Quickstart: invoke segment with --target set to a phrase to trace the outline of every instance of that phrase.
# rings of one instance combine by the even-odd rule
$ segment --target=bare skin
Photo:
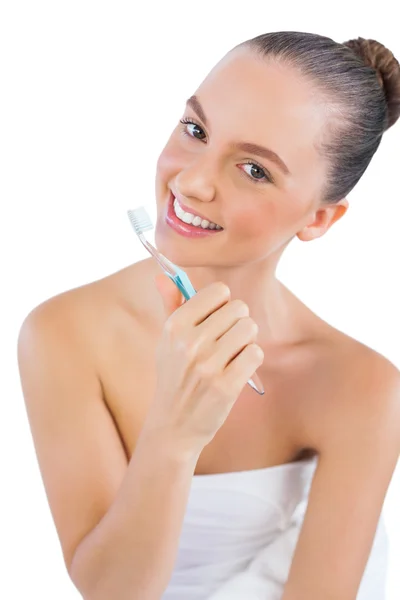
[[[275,278],[275,269],[283,250],[295,235],[306,242],[322,235],[347,211],[347,199],[326,207],[320,201],[326,166],[315,147],[326,115],[324,104],[318,104],[308,85],[288,71],[266,65],[240,49],[220,63],[195,93],[208,119],[200,121],[199,105],[191,101],[184,114],[198,125],[178,125],[160,157],[157,172],[157,243],[160,250],[185,269],[198,291],[215,281],[227,283],[232,297],[244,300],[260,329],[256,340],[265,355],[258,372],[267,392],[262,398],[245,385],[223,425],[201,452],[186,460],[177,477],[180,496],[165,487],[157,492],[170,499],[176,526],[167,536],[170,563],[145,564],[150,577],[140,584],[121,569],[123,550],[133,553],[134,540],[111,533],[124,526],[122,508],[141,504],[129,503],[128,477],[156,389],[155,351],[168,315],[154,281],[159,269],[150,258],[103,279],[45,302],[27,319],[20,336],[19,359],[28,413],[44,481],[69,572],[78,586],[93,600],[106,598],[83,574],[92,569],[92,582],[111,561],[111,548],[120,543],[119,571],[103,581],[114,594],[117,580],[140,591],[142,598],[159,598],[171,571],[191,475],[246,470],[292,462],[318,453],[320,459],[310,494],[310,502],[283,599],[354,599],[369,553],[381,508],[399,453],[399,372],[387,359],[322,321]],[[225,228],[211,239],[186,240],[170,229],[163,221],[171,190],[179,200]],[[287,176],[270,159],[254,157],[272,176],[274,182],[252,182],[253,169],[245,162],[248,154],[231,148],[237,139],[269,146],[283,157],[291,173]],[[155,441],[143,443],[137,455],[161,460]],[[174,462],[180,451],[174,441],[159,439],[165,454],[174,446]],[[148,459],[136,459],[136,481],[139,486],[141,472]],[[149,491],[147,506],[162,511]],[[129,597],[129,589],[120,588],[118,598]]]
[[[226,422],[216,435],[212,442],[205,447],[197,462],[195,473],[200,474],[252,469],[289,462],[304,456],[308,447],[315,453],[311,440],[304,437],[298,425],[304,420],[305,402],[322,393],[321,385],[326,386],[327,369],[331,369],[329,389],[333,389],[335,382],[335,363],[340,360],[347,345],[347,352],[351,351],[352,344],[348,338],[325,323],[310,311],[287,290],[284,290],[307,337],[299,338],[295,343],[275,346],[264,360],[264,365],[257,371],[266,387],[266,396],[260,397],[246,385],[238,398]],[[96,344],[103,388],[107,402],[119,428],[129,458],[133,452],[137,438],[146,417],[149,404],[154,395],[156,379],[154,355],[165,319],[164,309],[154,284],[154,279],[160,271],[152,259],[147,259],[97,284],[120,292],[122,309],[129,305],[138,320],[133,320],[129,309],[121,314],[120,343],[127,346],[121,365],[121,354],[117,351],[115,362],[110,355],[108,347]],[[128,365],[139,358],[127,351],[133,338],[140,349],[140,367],[141,377],[139,381],[127,380]],[[117,304],[115,298],[104,310],[111,318]],[[137,290],[134,300],[125,293],[131,286]],[[324,374],[321,379],[312,372],[319,367]],[[140,398],[140,402],[131,403],[131,397]],[[109,333],[116,336],[116,331]]]

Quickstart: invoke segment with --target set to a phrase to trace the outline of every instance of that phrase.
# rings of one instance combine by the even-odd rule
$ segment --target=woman
[[[185,269],[199,293],[187,302],[150,258],[103,279],[52,298],[32,311],[20,329],[19,362],[24,394],[40,467],[68,571],[79,592],[88,600],[238,598],[330,600],[383,599],[385,540],[380,521],[381,507],[400,453],[400,372],[384,357],[322,321],[274,277],[283,250],[295,236],[306,242],[322,236],[347,211],[347,195],[362,175],[380,143],[383,132],[397,120],[400,110],[400,64],[380,43],[360,38],[342,45],[322,36],[284,31],[260,36],[233,49],[211,72],[188,102],[182,118],[158,160],[156,244],[161,252]],[[256,370],[267,392],[260,397],[245,383]]]

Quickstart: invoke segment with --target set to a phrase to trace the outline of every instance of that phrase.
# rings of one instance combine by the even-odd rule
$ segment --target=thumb
[[[167,275],[162,273],[156,275],[154,279],[157,288],[162,298],[163,303],[165,311],[167,318],[178,308],[182,305],[185,299],[175,284],[171,281]]]

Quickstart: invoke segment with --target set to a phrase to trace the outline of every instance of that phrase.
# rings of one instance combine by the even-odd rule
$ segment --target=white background
[[[303,30],[327,35],[341,42],[359,36],[376,38],[400,57],[400,39],[392,12],[397,2],[384,2],[369,11],[365,2],[327,3],[243,1],[155,2],[28,1],[2,0],[0,11],[0,212],[1,308],[0,318],[1,380],[0,454],[1,458],[1,557],[0,597],[10,600],[26,598],[72,600],[80,597],[68,579],[39,474],[19,383],[15,346],[21,321],[35,305],[60,292],[104,276],[144,257],[125,216],[125,209],[145,204],[154,218],[154,173],[157,156],[181,114],[185,101],[217,60],[236,43],[261,33],[276,30]],[[346,216],[324,238],[305,245],[295,240],[284,256],[278,273],[286,285],[324,319],[382,353],[400,368],[399,273],[400,240],[398,235],[400,123],[387,133],[366,174],[349,198],[351,206]],[[400,520],[398,510],[400,495],[400,474],[397,468],[384,507],[391,545],[387,600],[397,600],[400,580],[396,559],[400,554]]]

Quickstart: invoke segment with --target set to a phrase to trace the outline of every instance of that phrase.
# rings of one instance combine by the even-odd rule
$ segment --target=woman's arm
[[[223,585],[211,596],[210,600],[320,600],[355,600],[359,586],[371,548],[383,501],[400,449],[400,379],[398,371],[386,360],[374,354],[364,364],[366,369],[359,369],[344,379],[342,388],[348,388],[348,379],[354,379],[348,390],[348,397],[343,393],[331,410],[322,401],[323,419],[318,419],[320,438],[315,441],[322,449],[314,477],[305,518],[302,509],[290,525],[269,544],[259,551],[245,571],[238,573]],[[368,597],[374,600],[385,600],[373,589]],[[358,394],[358,400],[354,401],[350,389]],[[334,423],[342,423],[331,431]],[[351,361],[353,367],[357,361]]]
[[[398,459],[400,450],[400,373],[391,363],[372,351],[368,358],[353,364],[352,384],[345,388],[349,391],[336,401],[335,416],[327,415],[332,425],[321,428],[320,456],[310,493],[309,502],[282,600],[355,600],[360,583],[371,549],[386,493]]]
[[[172,440],[150,435],[141,437],[129,465],[120,437],[105,403],[91,352],[73,316],[76,311],[68,294],[51,300],[37,308],[27,317],[20,331],[18,353],[23,391],[36,451],[48,499],[70,577],[86,600],[132,599],[158,600],[169,581],[175,558],[188,495],[197,457],[183,455]],[[140,377],[139,366],[132,364],[132,378]]]

